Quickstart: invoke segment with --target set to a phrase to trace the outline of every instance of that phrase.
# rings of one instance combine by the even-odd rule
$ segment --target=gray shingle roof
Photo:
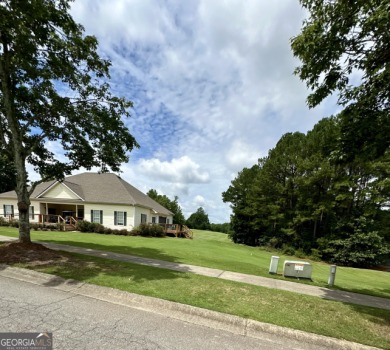
[[[160,214],[167,215],[173,215],[170,211],[137,189],[115,174],[109,173],[105,173],[101,174],[89,172],[66,177],[63,182],[64,184],[86,202],[113,204],[117,204],[136,205],[151,209]],[[30,199],[36,199],[57,181],[49,181],[38,185],[32,194]],[[11,191],[0,194],[0,197],[16,198],[16,191]]]

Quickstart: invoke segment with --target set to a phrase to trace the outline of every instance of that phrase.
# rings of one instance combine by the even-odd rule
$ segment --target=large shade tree
[[[19,238],[20,242],[30,242],[30,233],[28,213],[30,202],[30,196],[38,182],[29,183],[26,165],[30,164],[41,177],[41,181],[52,179],[61,179],[75,169],[82,167],[89,169],[95,165],[103,171],[111,170],[118,171],[120,164],[128,160],[128,152],[138,145],[124,123],[124,118],[129,116],[130,101],[112,94],[108,83],[110,62],[99,57],[97,52],[98,44],[96,37],[84,35],[84,28],[73,20],[69,13],[70,7],[70,0],[3,0],[0,5],[0,149],[5,159],[13,160],[16,172],[16,187],[20,225]],[[47,145],[55,141],[63,149],[65,160],[56,159],[55,155]]]
[[[192,213],[186,221],[186,225],[194,229],[206,230],[210,229],[210,223],[208,215],[202,207],[199,207],[195,213]]]
[[[359,158],[344,164],[338,162],[338,141],[340,133],[340,119],[336,116],[319,121],[306,135],[301,133],[288,133],[283,135],[275,147],[269,151],[268,156],[260,159],[252,168],[242,170],[223,194],[223,201],[230,202],[233,213],[231,220],[233,233],[230,235],[234,242],[252,245],[265,245],[281,248],[289,254],[297,249],[324,259],[345,265],[360,266],[369,266],[381,263],[390,251],[389,219],[390,181],[390,154],[386,153],[381,157],[367,162]]]
[[[390,142],[390,5],[389,0],[358,0],[354,1],[332,0],[300,0],[301,5],[308,11],[308,18],[304,21],[301,33],[292,39],[292,48],[294,55],[298,57],[302,63],[296,70],[296,74],[304,81],[311,90],[307,100],[309,107],[314,107],[318,105],[327,97],[334,93],[338,94],[338,102],[344,108],[341,114],[341,132],[342,157],[347,161],[363,156],[370,159],[379,157],[389,150]]]

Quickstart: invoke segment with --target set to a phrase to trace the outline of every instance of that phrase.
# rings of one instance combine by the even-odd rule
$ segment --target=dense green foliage
[[[192,213],[186,221],[186,225],[192,229],[209,230],[210,228],[210,222],[208,216],[208,215],[202,207],[199,207],[195,213]]]
[[[16,184],[16,172],[13,163],[9,161],[5,155],[1,152],[1,147],[0,150],[0,193],[10,191],[14,189]]]
[[[150,189],[147,193],[148,196],[154,200],[173,213],[173,223],[178,224],[183,224],[185,223],[185,219],[180,206],[178,202],[178,197],[176,196],[175,195],[174,200],[170,200],[166,195],[159,195],[155,189]]]
[[[224,223],[220,224],[216,223],[211,223],[210,226],[209,230],[215,232],[219,232],[228,234],[230,231],[230,223]]]
[[[388,225],[390,213],[387,209],[390,201],[390,151],[374,160],[363,160],[357,157],[353,161],[340,163],[337,159],[340,135],[340,118],[333,117],[321,120],[308,134],[296,133],[289,133],[282,136],[275,148],[270,150],[267,157],[261,159],[250,169],[244,168],[233,181],[227,191],[223,193],[223,200],[232,204],[233,214],[231,220],[233,242],[251,245],[268,245],[279,248],[291,247],[341,264],[358,266],[379,264],[389,251],[390,234]]]
[[[340,115],[341,121],[341,148],[343,155],[351,160],[358,154],[363,154],[367,157],[376,158],[384,154],[390,145],[390,90],[389,86],[390,76],[390,5],[388,0],[361,0],[353,1],[331,0],[300,0],[303,7],[307,10],[308,18],[304,21],[301,33],[296,37],[292,39],[292,48],[294,55],[298,57],[303,64],[296,69],[296,74],[304,81],[312,92],[307,99],[308,105],[312,107],[319,105],[324,99],[335,92],[338,96],[338,102],[344,109]]]
[[[1,153],[14,164],[16,171],[16,187],[20,224],[20,240],[25,243],[30,241],[28,209],[30,202],[30,195],[38,182],[33,183],[28,189],[28,174],[25,165],[30,164],[41,176],[41,181],[52,179],[62,179],[73,170],[82,167],[89,169],[94,166],[107,170],[119,171],[120,164],[128,160],[128,152],[138,145],[121,118],[129,116],[129,110],[132,105],[131,101],[113,95],[108,81],[110,62],[99,57],[97,39],[92,36],[84,36],[84,27],[74,22],[69,13],[71,0],[51,0],[17,1],[6,0],[1,2],[0,11],[0,135]],[[65,157],[57,157],[53,152],[53,143],[62,149]]]
[[[154,237],[165,237],[166,235],[162,226],[158,225],[153,225],[141,224],[141,225],[137,227],[132,230],[132,235],[136,235]]]
[[[140,226],[136,227],[129,231],[125,228],[121,229],[112,229],[104,226],[98,223],[94,223],[84,220],[79,220],[77,223],[76,229],[81,232],[86,233],[94,233],[110,235],[131,236],[140,236],[161,237],[165,237],[165,233],[163,227],[157,224],[155,225],[141,224]],[[35,229],[34,225],[39,225],[34,223],[33,228]]]

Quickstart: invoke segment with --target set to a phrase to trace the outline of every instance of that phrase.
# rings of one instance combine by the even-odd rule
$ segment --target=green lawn
[[[230,314],[278,325],[361,343],[386,349],[390,349],[390,311],[338,302],[325,300],[318,298],[284,291],[276,290],[202,276],[116,261],[73,254],[63,253],[66,258],[62,261],[33,264],[17,264],[19,266],[99,285],[111,287],[139,294],[151,296]]]
[[[297,260],[297,258],[281,255],[276,252],[269,252],[259,248],[233,244],[225,234],[194,230],[194,240],[170,238],[149,238],[91,234],[67,232],[52,232],[32,231],[31,235],[33,240],[59,243],[78,246],[164,260],[215,268],[274,278],[284,279],[282,276],[272,276],[268,272],[271,255],[280,255],[279,272],[281,273],[284,260]],[[361,293],[390,298],[390,273],[371,270],[342,267],[338,267],[336,278],[336,288]],[[319,286],[326,286],[329,272],[329,265],[319,262],[311,262],[313,266],[313,282],[299,281],[301,283],[308,283]],[[0,227],[0,235],[17,237],[18,233],[15,228]]]

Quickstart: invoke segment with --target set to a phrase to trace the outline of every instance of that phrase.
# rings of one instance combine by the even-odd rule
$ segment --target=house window
[[[4,216],[13,216],[14,214],[14,206],[12,205],[4,205]]]
[[[91,210],[91,222],[95,223],[99,223],[102,224],[103,222],[103,211],[101,210]]]
[[[84,218],[84,209],[80,208],[78,208],[77,215],[77,219],[79,220],[83,220]]]
[[[147,221],[147,215],[145,214],[141,214],[141,224],[145,224]]]
[[[118,225],[127,226],[127,212],[119,211],[114,211],[114,225]]]
[[[156,222],[156,217],[152,217],[152,223],[155,224]]]
[[[30,206],[29,209],[29,214],[31,219],[34,220],[34,206]]]

